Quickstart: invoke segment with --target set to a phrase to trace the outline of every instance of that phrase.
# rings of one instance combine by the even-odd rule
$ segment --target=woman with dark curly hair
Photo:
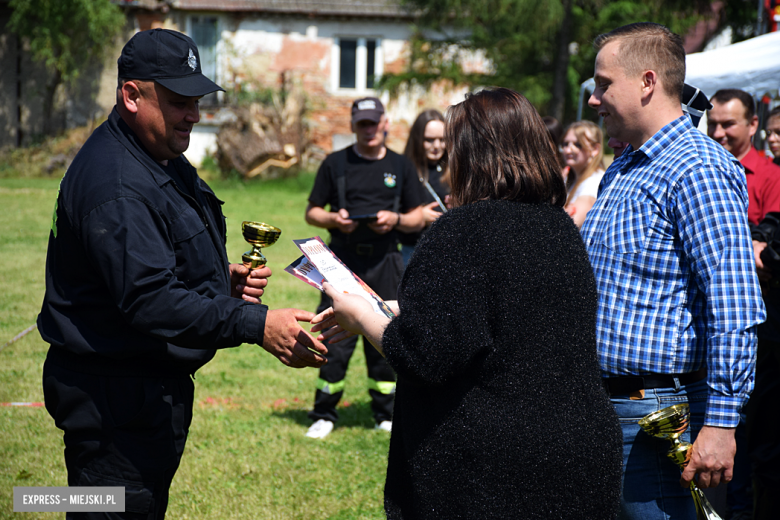
[[[385,492],[385,507],[388,519],[612,519],[617,517],[621,484],[622,438],[617,418],[601,382],[596,353],[595,326],[597,297],[593,273],[579,231],[563,209],[567,194],[555,152],[540,117],[524,96],[507,89],[487,89],[471,95],[448,111],[447,137],[452,177],[452,209],[438,219],[420,241],[400,286],[395,319],[380,316],[360,297],[341,293],[325,285],[334,307],[314,318],[315,328],[334,341],[360,332],[384,355],[398,377]]]

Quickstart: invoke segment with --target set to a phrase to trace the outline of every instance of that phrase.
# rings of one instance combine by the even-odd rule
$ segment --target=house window
[[[370,89],[374,89],[374,81],[376,73],[375,71],[376,57],[376,40],[370,39],[372,40],[366,40],[366,62],[367,64],[366,69],[367,73],[366,78],[366,88]]]
[[[339,83],[339,88],[347,88],[352,89],[356,88],[357,40],[350,40],[342,39],[340,43],[340,63],[339,68],[340,72]]]
[[[361,93],[374,88],[376,79],[381,75],[381,47],[379,39],[367,38],[339,38],[334,49],[338,66],[338,72],[335,76],[337,89],[350,89]]]
[[[217,51],[218,29],[218,22],[216,17],[196,16],[190,18],[191,37],[197,46],[200,58],[202,73],[212,81],[217,82]],[[214,92],[201,99],[201,103],[208,104],[213,104],[217,102],[217,93]]]

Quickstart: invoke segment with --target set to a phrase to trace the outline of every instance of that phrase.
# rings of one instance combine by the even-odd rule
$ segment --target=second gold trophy
[[[690,420],[690,412],[689,405],[684,403],[667,407],[653,413],[649,414],[639,421],[640,427],[651,436],[668,440],[673,444],[666,456],[683,470],[688,463],[691,455],[692,443],[681,441],[680,437],[688,428]],[[689,487],[696,507],[697,520],[721,520],[721,519],[700,488],[696,485],[695,481],[691,481]]]

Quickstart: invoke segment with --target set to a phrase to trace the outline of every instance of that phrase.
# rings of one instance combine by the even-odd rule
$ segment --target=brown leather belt
[[[674,388],[676,384],[685,385],[697,382],[705,378],[707,374],[706,367],[694,372],[679,374],[651,374],[639,376],[623,376],[603,378],[602,382],[605,388],[610,395],[614,395],[627,394],[641,390],[660,388]],[[674,382],[676,377],[679,383]]]

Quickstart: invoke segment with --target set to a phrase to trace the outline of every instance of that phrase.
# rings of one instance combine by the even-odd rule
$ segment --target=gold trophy
[[[688,442],[680,441],[679,437],[687,430],[690,420],[689,404],[679,404],[664,408],[648,415],[638,421],[641,428],[650,435],[658,438],[667,439],[673,444],[667,454],[668,458],[678,465],[682,471],[690,460],[692,444]],[[690,489],[695,505],[698,520],[722,520],[700,489],[692,479],[690,483]]]
[[[251,250],[246,252],[242,256],[243,265],[252,270],[262,267],[267,263],[267,259],[261,252],[261,247],[268,247],[274,244],[278,239],[281,233],[279,228],[261,222],[245,221],[242,224],[242,233],[245,240],[253,246]]]

